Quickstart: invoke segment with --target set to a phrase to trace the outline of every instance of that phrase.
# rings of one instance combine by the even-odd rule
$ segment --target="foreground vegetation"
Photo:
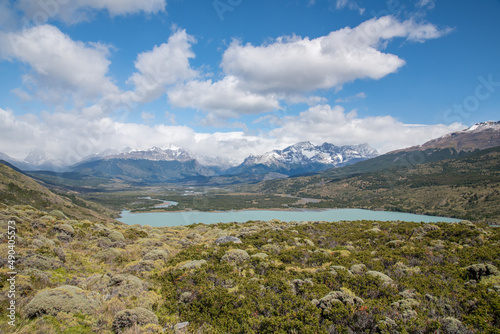
[[[139,225],[129,226],[116,222],[69,219],[59,210],[45,212],[26,205],[2,205],[0,209],[0,254],[1,258],[0,333],[179,333],[183,331],[195,333],[500,333],[500,230],[480,223],[436,224],[362,221],[354,222],[287,222],[274,221],[153,228]],[[17,222],[16,256],[16,327],[8,326],[7,313],[9,284],[7,225],[8,220]]]

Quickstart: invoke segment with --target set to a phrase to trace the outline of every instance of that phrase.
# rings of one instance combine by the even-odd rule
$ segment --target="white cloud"
[[[423,8],[433,9],[435,6],[435,0],[420,0],[416,2],[416,7]]]
[[[318,105],[310,108],[296,116],[288,116],[283,119],[284,125],[269,132],[270,136],[278,139],[285,144],[291,144],[295,142],[307,140],[317,144],[328,142],[340,145],[367,143],[382,153],[411,146],[418,145],[447,133],[463,129],[464,125],[455,123],[450,125],[423,125],[419,126],[402,123],[390,116],[380,116],[359,118],[355,112],[346,113],[341,106]]]
[[[108,59],[109,53],[109,46],[97,43],[86,43],[74,41],[55,27],[50,25],[43,25],[17,32],[0,33],[0,54],[1,58],[12,61],[19,61],[27,64],[31,67],[32,71],[23,77],[24,84],[35,91],[38,97],[46,101],[55,102],[63,102],[64,96],[70,95],[77,102],[84,103],[88,100],[96,99],[104,94],[116,93],[118,89],[107,75],[110,63]]]
[[[168,92],[170,102],[178,107],[208,110],[214,114],[222,118],[235,118],[242,114],[254,114],[272,110],[280,107],[276,94],[258,94],[241,88],[240,83],[236,77],[231,76],[227,76],[220,81],[214,82],[210,80],[204,81],[193,80],[184,85],[178,86]]]
[[[366,94],[363,92],[361,92],[354,95],[343,98],[338,98],[334,101],[337,103],[347,103],[352,101],[356,99],[364,99],[366,98]]]
[[[243,87],[256,92],[275,92],[296,93],[312,91],[319,89],[341,88],[345,83],[364,78],[379,79],[395,72],[406,63],[398,56],[380,51],[388,41],[396,37],[405,38],[410,41],[421,41],[442,36],[446,31],[442,31],[432,24],[422,24],[411,20],[400,22],[391,15],[366,21],[354,28],[349,27],[332,32],[328,35],[313,39],[296,37],[281,37],[269,44],[258,46],[254,46],[250,44],[243,45],[238,41],[233,41],[224,54],[221,66],[227,75],[233,75],[239,79]]]
[[[66,0],[37,1],[27,0],[18,0],[17,7],[23,11],[27,19],[36,24],[42,24],[51,19],[57,19],[69,24],[71,24],[87,20],[91,18],[95,11],[104,10],[108,12],[111,17],[116,16],[141,13],[150,14],[155,14],[166,9],[166,0],[143,0],[139,1],[135,0]]]
[[[166,86],[174,84],[194,77],[199,73],[190,67],[189,59],[196,57],[190,46],[197,41],[193,37],[187,34],[185,30],[179,30],[169,37],[168,42],[155,47],[150,51],[144,52],[138,55],[135,66],[138,71],[129,78],[128,83],[135,85],[135,91],[127,93],[125,98],[135,102],[146,103],[156,99],[165,93]]]
[[[337,0],[336,3],[336,8],[340,10],[346,8],[346,7],[352,10],[358,10],[361,16],[365,11],[365,8],[360,7],[357,3],[356,1],[350,0]]]
[[[402,123],[390,116],[382,116],[359,118],[355,112],[346,112],[341,106],[317,105],[295,116],[283,116],[278,119],[262,117],[261,121],[273,122],[277,128],[269,129],[262,128],[258,135],[243,131],[209,133],[197,132],[191,127],[160,124],[141,124],[129,123],[106,116],[97,116],[90,111],[86,114],[75,112],[42,113],[40,118],[33,116],[16,117],[12,111],[0,109],[0,151],[18,159],[22,160],[30,150],[37,148],[45,151],[67,164],[74,164],[86,156],[104,151],[109,148],[122,149],[127,146],[139,149],[146,149],[154,146],[163,147],[173,144],[179,147],[185,148],[196,154],[213,157],[221,157],[240,162],[250,154],[260,154],[277,148],[281,149],[289,145],[302,141],[310,141],[315,144],[326,142],[342,145],[368,143],[382,153],[397,149],[420,144],[444,134],[466,128],[462,124],[440,125],[415,125]]]

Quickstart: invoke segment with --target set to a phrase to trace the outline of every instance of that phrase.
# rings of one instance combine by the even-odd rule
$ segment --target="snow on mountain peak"
[[[487,130],[489,129],[494,130],[500,130],[500,121],[496,122],[492,121],[488,121],[486,122],[476,123],[467,129],[463,130],[466,132],[470,132],[475,131],[475,132]]]

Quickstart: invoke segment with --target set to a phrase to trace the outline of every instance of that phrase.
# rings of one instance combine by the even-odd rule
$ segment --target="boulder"
[[[222,244],[231,242],[236,243],[242,243],[240,239],[236,237],[230,236],[222,236],[224,237],[220,237],[217,239],[215,241],[216,244]]]
[[[26,307],[26,314],[31,318],[43,315],[43,314],[56,315],[60,312],[92,314],[101,306],[97,293],[84,290],[75,286],[67,285],[66,285],[52,289],[43,290],[36,294],[34,298],[30,301]]]
[[[113,330],[117,333],[122,333],[124,330],[137,325],[142,326],[150,324],[158,324],[158,319],[156,315],[152,312],[146,309],[141,307],[136,307],[138,308],[122,310],[116,314],[113,320],[112,326]]]

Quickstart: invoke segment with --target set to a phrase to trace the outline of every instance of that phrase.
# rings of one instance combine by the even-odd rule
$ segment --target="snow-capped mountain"
[[[500,146],[500,122],[489,121],[475,124],[468,128],[461,131],[453,132],[427,142],[422,145],[406,149],[403,151],[436,149],[453,149],[458,152],[467,151],[481,150]]]
[[[168,147],[170,148],[163,148],[153,147],[149,149],[143,150],[135,150],[131,149],[127,151],[115,154],[110,154],[102,157],[102,159],[108,160],[111,159],[124,159],[141,160],[164,161],[187,161],[195,159],[189,154],[189,152],[183,149],[173,146]]]
[[[242,164],[234,168],[229,169],[228,173],[234,174],[249,173],[260,173],[276,172],[291,175],[300,173],[313,172],[329,168],[342,166],[371,158],[377,156],[377,151],[366,144],[357,145],[339,146],[330,143],[326,143],[316,146],[309,142],[301,142],[281,150],[274,150],[258,156],[254,155],[249,156]]]

